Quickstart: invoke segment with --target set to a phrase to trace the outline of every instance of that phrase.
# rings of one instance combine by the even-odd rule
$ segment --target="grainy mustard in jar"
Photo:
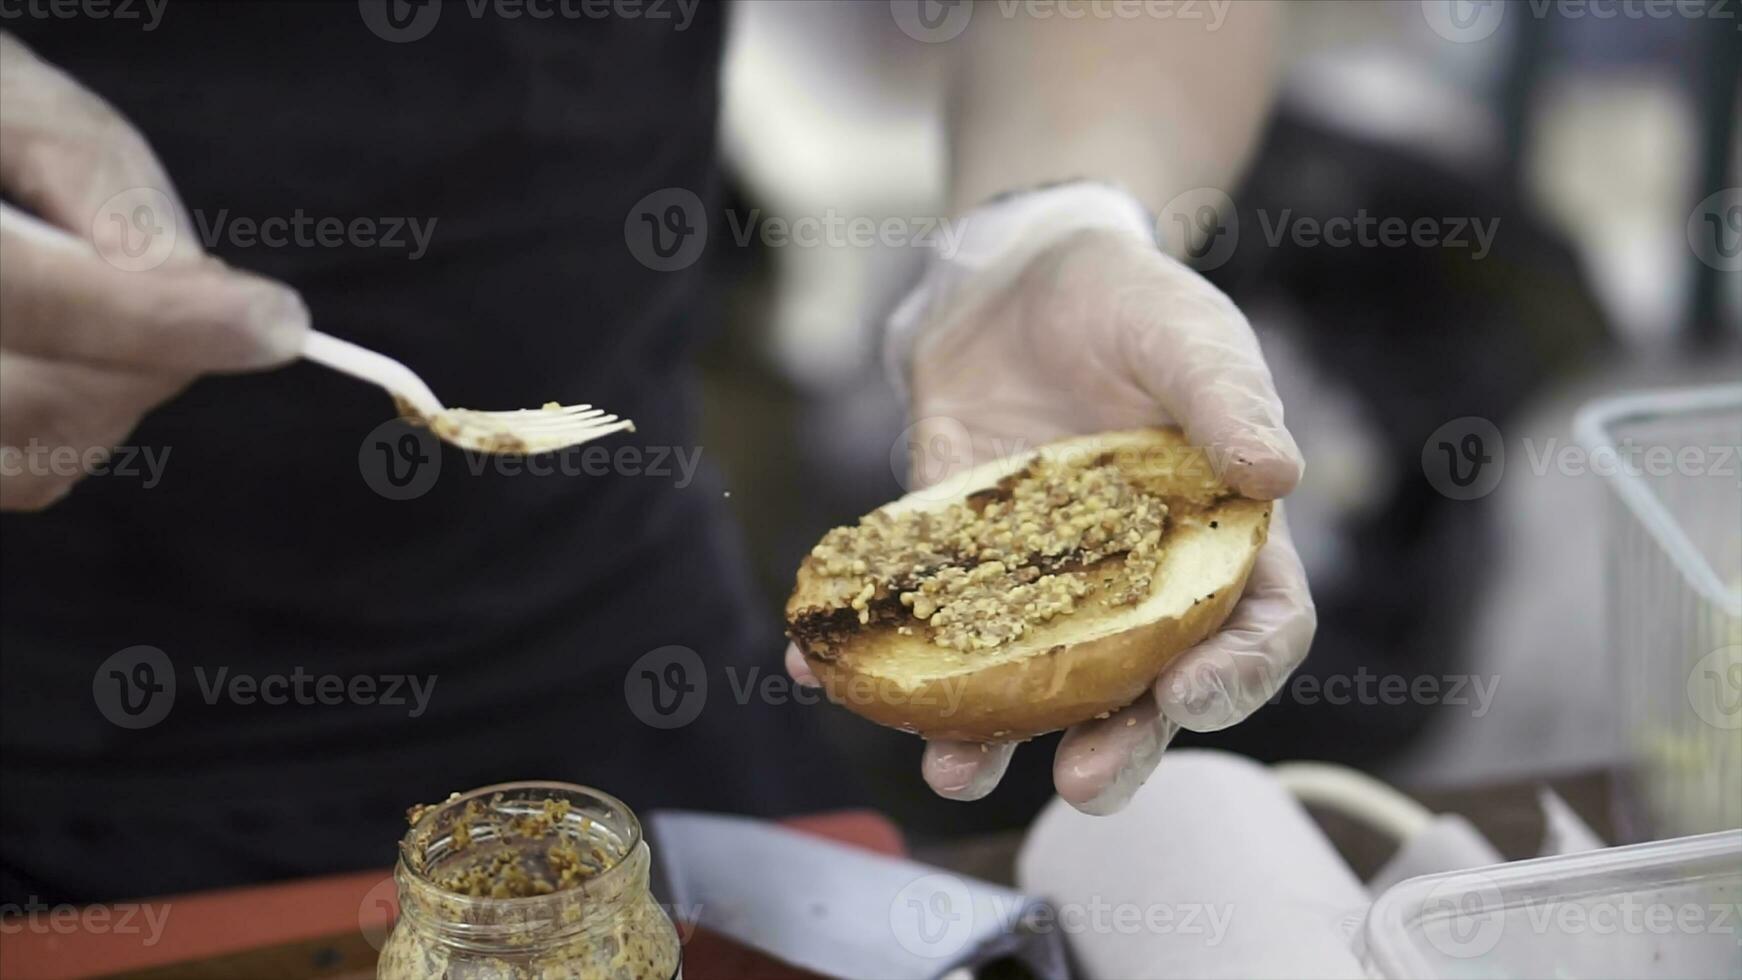
[[[634,814],[620,801],[594,789],[554,782],[521,782],[481,788],[432,806],[413,808],[395,872],[401,914],[380,956],[376,975],[382,980],[441,978],[668,980],[681,976],[681,948],[676,930],[649,890],[650,852]]]

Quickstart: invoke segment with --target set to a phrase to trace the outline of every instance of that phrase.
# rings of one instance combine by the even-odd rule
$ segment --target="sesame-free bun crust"
[[[1238,600],[1268,529],[1272,504],[1236,496],[1221,483],[1202,450],[1189,446],[1176,427],[1104,433],[1064,440],[1027,453],[986,463],[926,490],[911,493],[879,510],[892,515],[912,510],[938,510],[991,488],[1041,454],[1066,463],[1104,460],[1108,453],[1128,480],[1165,501],[1170,511],[1161,542],[1161,557],[1149,595],[1135,604],[1111,605],[1093,593],[1073,612],[1034,626],[1017,641],[990,650],[962,651],[930,643],[927,627],[880,591],[872,606],[878,613],[865,625],[850,607],[850,583],[820,574],[815,558],[806,557],[786,607],[787,629],[832,700],[877,723],[930,737],[985,742],[1021,740],[1092,719],[1136,701],[1172,659],[1218,630]]]

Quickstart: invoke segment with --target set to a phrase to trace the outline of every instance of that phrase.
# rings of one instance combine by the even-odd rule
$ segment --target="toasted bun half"
[[[931,642],[929,627],[880,587],[866,624],[852,607],[853,582],[822,574],[816,557],[806,558],[786,608],[787,629],[831,700],[877,723],[930,737],[984,742],[1021,740],[1101,716],[1136,701],[1170,661],[1220,628],[1238,599],[1268,530],[1272,504],[1236,496],[1219,481],[1204,451],[1189,446],[1177,427],[1101,433],[1052,443],[1030,453],[986,463],[931,488],[912,493],[879,510],[891,516],[912,510],[939,510],[989,491],[1042,455],[1056,462],[1112,462],[1132,485],[1168,504],[1159,563],[1145,597],[1119,605],[1091,593],[1074,611],[1034,625],[1021,637],[990,650],[952,650]]]

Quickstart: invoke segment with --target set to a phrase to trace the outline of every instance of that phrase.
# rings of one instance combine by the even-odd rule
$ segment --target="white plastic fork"
[[[403,417],[412,422],[426,425],[440,438],[462,448],[489,453],[528,454],[555,451],[621,431],[634,431],[634,423],[588,405],[565,406],[548,402],[543,408],[502,411],[479,411],[444,407],[424,381],[402,363],[372,350],[317,331],[310,331],[303,346],[303,358],[382,387],[392,396]],[[8,228],[52,247],[94,252],[91,244],[22,210],[0,203],[0,218]]]
[[[539,409],[484,411],[444,407],[424,381],[401,362],[364,347],[318,331],[311,331],[304,343],[303,357],[387,390],[405,420],[428,426],[439,438],[462,448],[489,453],[528,454],[555,451],[621,431],[634,431],[633,422],[587,405],[565,406],[552,402]]]

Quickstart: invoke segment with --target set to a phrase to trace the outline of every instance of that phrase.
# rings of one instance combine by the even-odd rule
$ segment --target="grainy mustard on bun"
[[[1208,455],[1172,427],[1106,433],[1069,439],[982,466],[886,505],[851,526],[830,531],[801,565],[786,611],[788,631],[832,700],[875,722],[931,737],[978,741],[1021,740],[1103,715],[1137,700],[1171,659],[1216,631],[1234,608],[1268,530],[1272,503],[1239,498],[1220,481]]]

